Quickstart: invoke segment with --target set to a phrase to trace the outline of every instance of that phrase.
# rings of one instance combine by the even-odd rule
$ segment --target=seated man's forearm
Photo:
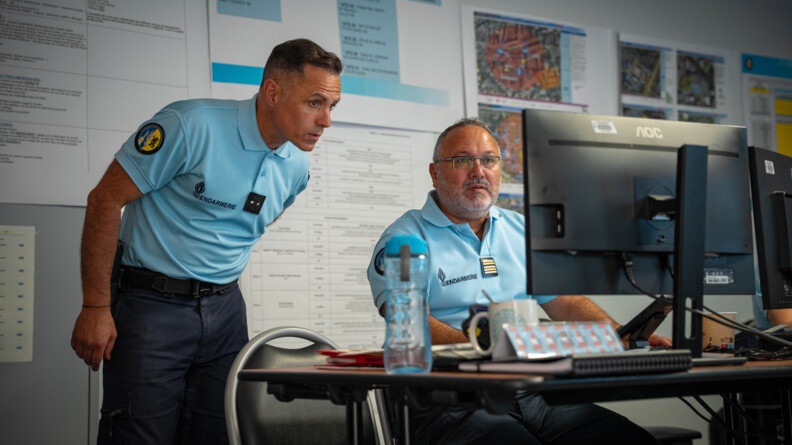
[[[460,330],[454,328],[430,316],[429,319],[429,323],[431,335],[432,345],[443,344],[464,343],[469,341],[466,335]]]
[[[433,345],[445,344],[449,344],[469,342],[469,340],[465,334],[460,330],[454,328],[444,323],[433,317],[429,316],[429,325],[431,337],[431,341]],[[379,312],[384,319],[385,316],[385,305],[383,304],[380,308]]]

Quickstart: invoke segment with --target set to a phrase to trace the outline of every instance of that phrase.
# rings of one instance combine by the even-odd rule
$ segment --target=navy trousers
[[[414,414],[412,423],[416,444],[474,444],[479,445],[504,444],[537,445],[637,445],[656,444],[656,440],[645,430],[619,414],[594,404],[558,405],[548,405],[538,394],[524,393],[518,397],[509,413],[502,415],[495,415],[482,410],[467,412],[438,409],[434,408]]]
[[[213,295],[199,298],[134,288],[119,294],[112,309],[118,336],[110,358],[103,363],[103,398],[98,445],[119,444],[224,444],[228,442],[224,414],[224,390],[229,369],[239,351],[248,340],[245,304],[238,284]]]

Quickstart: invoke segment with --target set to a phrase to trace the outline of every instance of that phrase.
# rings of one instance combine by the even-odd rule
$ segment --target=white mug
[[[486,312],[482,312],[475,314],[471,320],[468,335],[471,343],[478,354],[483,356],[487,356],[491,355],[500,336],[504,324],[526,326],[539,324],[539,310],[536,300],[530,299],[516,299],[514,300],[490,303]],[[479,321],[483,318],[489,318],[490,347],[486,350],[481,347],[478,342],[475,334],[477,330]]]

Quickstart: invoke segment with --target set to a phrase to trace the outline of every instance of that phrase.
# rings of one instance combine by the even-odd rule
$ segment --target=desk
[[[409,438],[409,409],[424,405],[450,406],[463,409],[485,409],[494,414],[501,414],[509,411],[516,391],[539,392],[549,404],[597,402],[718,394],[734,402],[738,393],[761,392],[781,392],[785,443],[792,443],[792,361],[750,362],[740,366],[725,366],[696,368],[682,372],[604,377],[553,378],[524,374],[467,373],[459,372],[435,372],[424,374],[387,374],[381,369],[348,370],[343,368],[311,367],[272,369],[247,369],[239,373],[240,380],[269,382],[268,391],[283,401],[304,397],[312,398],[323,397],[339,404],[358,405],[351,412],[360,413],[359,405],[369,389],[387,388],[401,395],[400,404],[404,410],[404,421],[400,426],[403,436]],[[733,424],[735,414],[726,410],[726,420]],[[359,419],[354,419],[355,424],[360,425]]]

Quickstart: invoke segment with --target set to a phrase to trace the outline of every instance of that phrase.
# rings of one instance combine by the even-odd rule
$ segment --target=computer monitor
[[[526,227],[530,234],[526,239],[528,258],[528,289],[531,294],[580,294],[595,295],[647,293],[653,295],[673,294],[675,283],[700,288],[702,294],[752,294],[754,290],[754,268],[746,135],[744,127],[538,110],[523,110]],[[700,232],[678,229],[680,203],[677,188],[678,156],[682,146],[693,147],[694,162],[687,161],[688,175],[685,191],[689,198],[685,207],[689,230],[701,226]],[[694,233],[680,246],[676,246],[675,233]],[[694,265],[682,271],[674,270],[674,264],[681,260]],[[697,263],[695,242],[702,242],[703,259]],[[691,254],[684,258],[673,254],[686,245]]]
[[[749,162],[752,198],[760,284],[764,309],[792,308],[792,262],[789,257],[792,253],[792,158],[774,151],[755,147],[749,147]]]

